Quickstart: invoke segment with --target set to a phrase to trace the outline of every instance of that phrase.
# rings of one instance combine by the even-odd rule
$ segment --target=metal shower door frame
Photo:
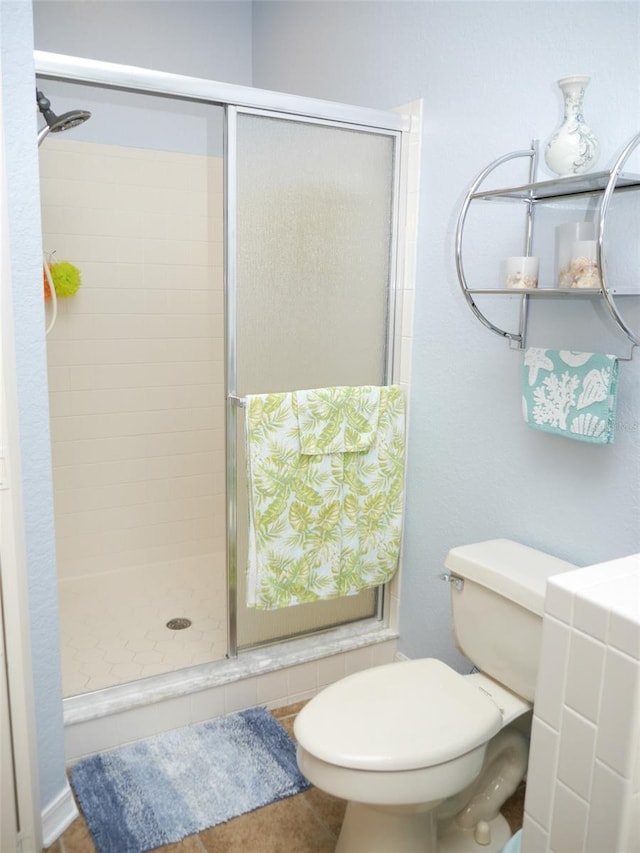
[[[402,259],[399,255],[398,234],[403,227],[406,202],[406,183],[407,141],[411,126],[411,117],[399,113],[356,106],[126,65],[36,50],[34,56],[36,75],[43,78],[124,90],[140,94],[166,96],[177,99],[202,102],[225,108],[224,156],[225,160],[225,296],[228,304],[233,303],[225,312],[227,359],[226,397],[227,413],[227,448],[233,436],[234,459],[227,458],[227,489],[233,473],[232,491],[227,493],[227,545],[229,605],[228,618],[228,657],[237,657],[237,562],[236,539],[237,535],[235,433],[237,414],[235,402],[235,298],[236,266],[235,193],[237,117],[241,112],[348,128],[364,132],[388,134],[395,137],[392,230],[388,296],[385,382],[394,376],[393,364],[397,341],[395,326],[398,283],[403,273]],[[378,603],[378,616],[382,616],[381,596]],[[230,493],[234,499],[231,507]]]
[[[237,339],[236,335],[237,273],[237,115],[249,115],[389,136],[393,139],[394,149],[393,159],[391,231],[385,326],[386,334],[384,345],[384,385],[394,378],[394,364],[399,270],[398,255],[401,201],[404,197],[401,179],[403,160],[402,154],[403,134],[401,130],[297,113],[227,105],[225,112],[224,155],[225,303],[226,386],[227,508],[228,656],[232,658],[238,655],[237,621],[238,568],[237,559],[238,524],[237,513],[237,438],[238,410],[244,408],[244,399],[237,394]],[[383,595],[377,595],[377,617],[382,619]]]

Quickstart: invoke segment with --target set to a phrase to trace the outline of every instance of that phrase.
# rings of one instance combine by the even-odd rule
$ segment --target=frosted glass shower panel
[[[238,393],[254,393],[336,385],[377,384],[385,380],[394,150],[394,136],[323,125],[240,114],[238,120],[237,208],[238,237],[237,282]]]
[[[241,395],[343,385],[384,384],[390,379],[388,357],[392,337],[390,303],[392,269],[395,135],[357,128],[241,113],[237,116],[235,346],[235,389]],[[246,482],[244,473],[243,424],[238,422],[237,626],[240,649],[377,615],[377,590],[368,590],[348,598],[310,603],[271,612],[246,608]]]

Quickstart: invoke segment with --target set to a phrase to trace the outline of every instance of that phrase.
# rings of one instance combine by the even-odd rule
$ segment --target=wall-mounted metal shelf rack
[[[568,196],[574,197],[600,194],[605,191],[611,176],[609,170],[581,175],[527,184],[521,186],[475,192],[472,198],[486,200],[519,200],[533,202],[558,200]],[[616,185],[616,191],[625,190],[640,190],[640,175],[621,173],[617,176]]]
[[[617,327],[631,343],[633,348],[640,343],[640,333],[636,333],[627,325],[614,299],[620,296],[640,296],[640,270],[638,270],[638,287],[634,289],[608,285],[603,246],[609,208],[613,194],[629,191],[640,191],[640,176],[621,171],[631,154],[640,143],[640,133],[632,138],[622,150],[611,170],[538,182],[534,180],[538,157],[538,144],[534,141],[530,148],[509,153],[490,163],[475,179],[467,191],[458,219],[456,230],[456,267],[461,288],[467,302],[476,317],[491,331],[507,339],[513,348],[524,349],[525,345],[529,302],[530,298],[597,298],[602,300]],[[589,196],[600,196],[596,220],[596,247],[602,287],[595,289],[546,288],[515,290],[503,288],[469,288],[465,274],[463,260],[463,238],[467,214],[472,203],[478,201],[500,201],[522,203],[526,206],[526,222],[524,255],[530,255],[533,235],[534,211],[537,204]],[[519,326],[516,332],[503,330],[490,321],[478,307],[474,299],[476,295],[510,296],[520,298]],[[500,166],[507,162],[519,158],[529,158],[529,182],[522,185],[492,189],[481,189],[487,178]]]
[[[531,289],[524,288],[520,289],[492,288],[470,288],[468,293],[473,294],[489,295],[512,296],[526,295],[535,298],[545,298],[554,297],[587,298],[600,297],[604,294],[600,288],[562,288],[558,287],[550,288],[531,288]],[[616,296],[640,296],[640,291],[636,290],[624,290],[617,288],[611,288],[610,293]]]

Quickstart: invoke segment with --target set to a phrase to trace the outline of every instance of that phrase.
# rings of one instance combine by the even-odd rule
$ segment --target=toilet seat
[[[504,726],[500,710],[490,697],[474,684],[438,659],[420,659],[377,667],[354,674],[328,687],[311,701],[299,714],[295,723],[296,738],[303,749],[320,760],[339,767],[373,771],[403,771],[430,767],[452,760],[488,742]]]

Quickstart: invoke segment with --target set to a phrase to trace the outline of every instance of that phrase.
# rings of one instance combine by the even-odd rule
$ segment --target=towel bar
[[[246,398],[242,397],[232,394],[228,394],[227,397],[228,400],[233,403],[237,406],[242,408],[246,406]]]
[[[634,351],[637,344],[634,343],[633,342],[628,356],[617,356],[618,361],[632,361],[633,359]]]

